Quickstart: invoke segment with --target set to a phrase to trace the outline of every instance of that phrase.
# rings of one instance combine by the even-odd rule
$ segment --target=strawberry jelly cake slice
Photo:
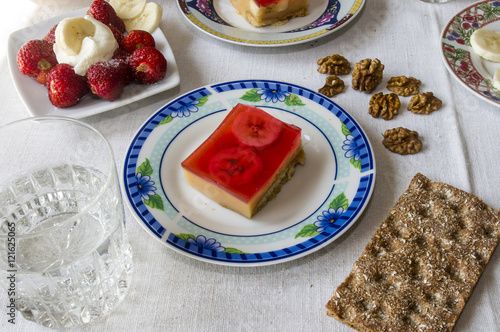
[[[252,217],[277,195],[281,188],[293,175],[297,164],[305,164],[305,154],[302,146],[301,129],[297,126],[285,123],[256,107],[242,104],[238,104],[230,112],[214,132],[189,156],[181,164],[188,184],[222,206],[230,209],[248,218]]]
[[[293,18],[308,15],[308,8],[309,0],[229,0],[238,13],[244,17],[246,21],[252,25],[257,27],[269,25],[283,25]]]

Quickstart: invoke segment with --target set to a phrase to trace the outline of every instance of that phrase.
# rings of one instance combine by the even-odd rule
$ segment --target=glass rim
[[[10,122],[0,126],[0,131],[7,127],[17,125],[26,122],[42,122],[46,121],[69,122],[73,123],[86,128],[98,136],[106,145],[110,161],[106,176],[106,180],[104,185],[89,203],[80,211],[71,217],[56,225],[43,230],[25,234],[14,234],[12,237],[16,239],[25,239],[40,236],[44,234],[53,232],[58,229],[80,218],[80,216],[88,212],[100,200],[104,193],[110,186],[116,171],[116,164],[114,158],[114,154],[110,143],[102,133],[92,126],[80,120],[64,116],[36,116],[21,119]],[[0,239],[3,240],[9,238],[9,233],[0,233]]]

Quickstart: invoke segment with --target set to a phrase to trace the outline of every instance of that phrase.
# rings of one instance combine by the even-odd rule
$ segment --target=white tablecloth
[[[383,91],[389,77],[402,75],[418,77],[422,82],[421,91],[431,91],[443,101],[443,107],[431,115],[417,116],[405,110],[407,101],[403,101],[402,112],[391,121],[372,118],[368,113],[368,103],[371,95],[352,90],[350,80],[346,78],[346,91],[333,99],[360,123],[372,143],[376,160],[377,178],[372,198],[361,218],[340,238],[324,248],[300,259],[271,266],[255,267],[226,267],[198,261],[175,252],[153,239],[139,224],[126,207],[127,228],[134,255],[135,271],[131,288],[125,300],[112,314],[82,330],[95,331],[351,331],[347,326],[326,315],[325,305],[335,289],[347,276],[354,262],[390,209],[417,172],[474,193],[494,208],[500,208],[500,192],[498,184],[500,109],[478,98],[462,86],[447,72],[440,55],[440,32],[451,17],[473,2],[460,0],[437,5],[414,0],[368,0],[363,10],[353,22],[344,28],[323,38],[298,45],[268,48],[241,46],[220,41],[196,29],[181,15],[175,0],[156,0],[164,9],[161,27],[173,50],[180,73],[181,81],[178,87],[137,102],[131,107],[123,107],[83,119],[103,133],[112,144],[120,174],[128,146],[137,129],[160,107],[177,96],[209,83],[249,78],[285,81],[316,90],[324,84],[325,75],[318,74],[316,60],[335,53],[344,55],[353,64],[364,58],[379,58],[385,66],[384,80],[375,92]],[[0,124],[30,116],[15,89],[8,70],[6,52],[7,38],[11,32],[60,14],[90,5],[91,1],[49,0],[15,0],[0,15],[0,88],[2,99],[0,106]],[[496,315],[499,309],[500,285],[497,277],[500,273],[500,256],[498,251],[492,258],[457,324],[455,331],[499,331]],[[423,139],[424,148],[419,154],[404,156],[393,154],[383,147],[381,133],[398,125],[418,131]],[[15,325],[8,323],[5,307],[7,300],[6,292],[0,292],[0,331],[40,331],[47,330],[18,316]]]

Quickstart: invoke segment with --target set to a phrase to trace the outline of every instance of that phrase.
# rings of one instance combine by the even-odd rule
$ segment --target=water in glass
[[[0,233],[16,235],[15,241],[8,241],[1,245],[6,247],[0,249],[7,253],[0,258],[1,283],[7,291],[14,277],[15,285],[14,292],[8,296],[17,309],[27,319],[51,328],[70,328],[90,323],[107,314],[120,303],[129,287],[132,270],[132,257],[124,227],[124,215],[116,175],[110,180],[102,173],[94,169],[73,165],[60,165],[37,170],[10,181],[9,185],[0,187]]]

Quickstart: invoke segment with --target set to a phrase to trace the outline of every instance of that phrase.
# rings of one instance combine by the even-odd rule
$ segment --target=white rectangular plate
[[[67,17],[84,16],[88,9],[84,8],[61,15],[14,32],[8,38],[8,58],[11,75],[15,86],[24,104],[32,116],[66,116],[74,118],[82,118],[100,113],[123,106],[172,88],[178,85],[180,81],[180,77],[173,53],[166,38],[159,27],[152,34],[155,39],[157,49],[161,50],[167,61],[167,71],[165,77],[157,83],[150,85],[145,85],[134,83],[128,85],[119,99],[112,102],[106,101],[90,95],[86,96],[77,104],[68,108],[58,108],[52,105],[48,97],[47,89],[33,78],[24,75],[19,71],[16,60],[18,51],[24,43],[32,39],[42,39],[51,27]]]

